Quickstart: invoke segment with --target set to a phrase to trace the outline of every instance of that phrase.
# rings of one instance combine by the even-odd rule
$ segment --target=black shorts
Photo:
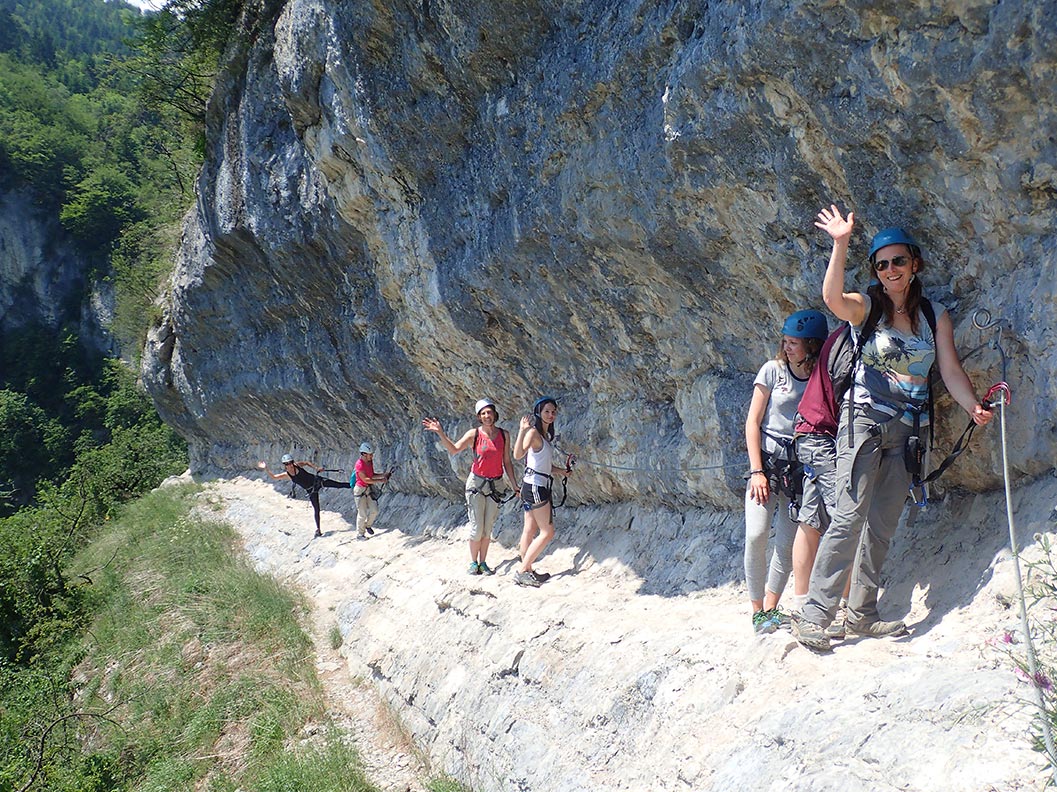
[[[526,511],[531,511],[541,507],[551,502],[551,489],[543,486],[523,482],[521,489],[522,508]]]

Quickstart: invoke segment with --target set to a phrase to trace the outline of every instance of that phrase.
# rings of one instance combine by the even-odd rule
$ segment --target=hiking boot
[[[805,619],[799,619],[792,622],[791,629],[793,637],[802,645],[809,649],[819,652],[827,652],[831,650],[830,641],[823,628]]]
[[[533,575],[537,580],[541,583],[545,582],[551,578],[551,574],[544,572],[538,572],[534,570],[529,570],[529,574]]]
[[[368,535],[372,535],[373,536],[375,532],[372,526],[366,526],[365,530]]]
[[[477,564],[479,570],[478,574],[485,575],[494,575],[495,573],[487,564],[486,562],[482,561]]]
[[[878,638],[902,635],[907,631],[905,623],[901,620],[889,621],[878,620],[870,622],[853,622],[849,620],[846,624],[846,633],[850,636],[856,636]]]
[[[534,587],[538,588],[540,585],[540,581],[529,572],[521,572],[519,571],[514,574],[514,581],[517,585],[527,587]]]
[[[833,639],[843,639],[846,637],[847,617],[847,612],[846,607],[840,606],[837,611],[834,621],[825,629],[825,634]]]
[[[364,541],[368,538],[367,537],[365,533],[358,533],[357,537],[356,537],[358,541]]]
[[[478,575],[483,574],[479,564],[475,562],[471,562],[467,571],[468,575]]]
[[[755,612],[752,616],[752,621],[754,632],[758,635],[766,634],[776,632],[778,625],[770,616],[770,611],[761,610]]]

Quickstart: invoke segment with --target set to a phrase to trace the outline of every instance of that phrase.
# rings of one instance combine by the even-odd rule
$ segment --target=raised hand
[[[813,225],[825,231],[836,241],[846,241],[850,238],[854,224],[854,212],[849,212],[847,218],[842,217],[836,205],[831,205],[829,209],[824,209],[818,213],[818,219]]]
[[[522,416],[520,423],[520,428],[522,431],[526,431],[534,427],[535,424],[533,419],[528,416]]]
[[[442,429],[439,420],[431,418],[427,418],[422,421],[423,427],[428,431],[439,433]]]
[[[262,460],[263,461],[258,461],[257,466],[256,464],[256,469],[261,470],[267,470],[267,466],[266,462]]]

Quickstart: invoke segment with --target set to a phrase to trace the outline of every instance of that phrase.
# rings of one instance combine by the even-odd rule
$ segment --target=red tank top
[[[494,441],[478,428],[476,432],[473,450],[474,460],[472,467],[472,472],[481,478],[494,479],[502,478],[506,436],[503,430],[499,429]]]

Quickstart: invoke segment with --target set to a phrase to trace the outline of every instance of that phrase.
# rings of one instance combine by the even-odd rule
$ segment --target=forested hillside
[[[21,62],[39,64],[50,69],[61,68],[64,75],[76,74],[75,66],[89,66],[99,58],[128,55],[131,51],[128,45],[130,30],[139,11],[125,2],[84,2],[80,0],[52,0],[46,3],[35,0],[3,0],[0,4],[0,51],[12,54]],[[62,80],[71,88],[87,89],[93,83],[89,76],[80,86],[71,84],[69,76]]]
[[[111,379],[100,377],[104,369],[101,352],[83,343],[77,321],[92,282],[108,279],[115,295],[116,313],[111,331],[126,354],[135,356],[162,274],[168,266],[177,221],[189,205],[200,154],[201,119],[160,99],[156,65],[167,59],[171,69],[181,69],[166,36],[154,35],[150,47],[143,42],[158,26],[124,3],[7,1],[0,8],[0,176],[7,190],[17,190],[59,221],[68,241],[87,264],[82,287],[53,312],[64,318],[59,327],[0,322],[0,423],[6,440],[0,454],[0,515],[34,502],[38,481],[60,482],[81,447],[106,440],[100,405],[112,389]]]
[[[90,750],[81,757],[75,730],[62,726],[74,708],[70,678],[87,628],[101,603],[94,580],[70,567],[74,560],[133,499],[186,466],[186,446],[160,419],[129,365],[85,337],[84,307],[93,291],[113,293],[116,313],[110,330],[123,357],[135,360],[148,317],[171,259],[179,220],[192,202],[194,178],[201,161],[202,116],[172,100],[168,75],[194,72],[196,102],[203,107],[217,63],[216,49],[187,47],[179,35],[187,32],[175,14],[144,17],[128,4],[98,0],[1,0],[0,5],[0,183],[6,202],[26,202],[56,235],[45,240],[42,258],[72,249],[85,268],[61,303],[39,313],[58,318],[55,322],[38,321],[16,301],[32,300],[36,292],[14,284],[16,310],[0,318],[0,789],[116,789],[121,777],[94,772]],[[0,260],[0,277],[18,275],[18,264]],[[0,239],[0,257],[14,256],[6,240]]]
[[[145,78],[163,58],[163,41],[155,41],[154,50],[129,50],[129,42],[147,32],[150,23],[125,3],[56,3],[36,1],[4,5],[0,15],[0,168],[14,183],[28,186],[41,204],[56,209],[66,229],[106,271],[108,256],[115,252],[122,259],[144,255],[140,247],[148,230],[139,226],[147,217],[152,228],[173,220],[185,211],[201,149],[199,120],[152,96],[153,83]]]

